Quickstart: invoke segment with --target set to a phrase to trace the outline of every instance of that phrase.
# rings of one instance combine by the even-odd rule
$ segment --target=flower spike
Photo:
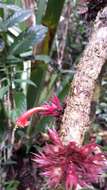
[[[16,125],[20,127],[24,127],[28,125],[29,125],[29,120],[32,115],[36,113],[38,113],[43,116],[50,116],[57,117],[62,114],[63,109],[57,96],[53,96],[55,97],[51,100],[51,102],[45,104],[39,107],[36,107],[31,109],[27,111],[18,118],[17,117],[16,124]]]

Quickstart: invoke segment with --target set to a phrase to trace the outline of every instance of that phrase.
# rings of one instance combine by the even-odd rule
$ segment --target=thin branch
[[[66,41],[68,30],[69,23],[71,12],[71,7],[72,9],[71,5],[71,1],[68,1],[66,7],[64,15],[65,19],[64,17],[64,22],[63,20],[61,24],[60,22],[61,27],[63,24],[63,28],[62,32],[63,30],[62,34],[60,34],[62,39],[60,39],[60,41],[58,45],[57,52],[57,57],[58,55],[57,59],[57,63],[59,66],[60,68],[61,66],[61,65],[64,55],[64,51],[66,43]]]

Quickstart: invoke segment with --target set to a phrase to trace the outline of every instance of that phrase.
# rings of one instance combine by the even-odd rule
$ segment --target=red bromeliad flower
[[[74,187],[76,189],[78,184],[82,187],[89,187],[93,183],[97,183],[100,179],[103,173],[107,167],[107,160],[105,159],[105,155],[99,151],[98,152],[99,148],[97,144],[93,143],[88,144],[81,147],[78,146],[75,142],[71,142],[67,145],[63,145],[56,131],[54,130],[49,129],[48,132],[49,137],[52,142],[52,144],[47,144],[43,149],[43,151],[38,154],[34,154],[33,161],[37,162],[37,166],[43,170],[42,175],[48,178],[48,185],[51,187],[56,187],[61,183],[65,183],[65,186],[66,190],[69,190]]]
[[[56,117],[60,115],[61,114],[62,114],[63,109],[57,96],[53,96],[55,97],[51,100],[51,102],[45,104],[39,107],[36,107],[31,109],[27,111],[23,114],[16,120],[16,124],[21,127],[27,126],[29,123],[29,119],[33,114],[38,113],[39,113],[44,116],[52,116]]]

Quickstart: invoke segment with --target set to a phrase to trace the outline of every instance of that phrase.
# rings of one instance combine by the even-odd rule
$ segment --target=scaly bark
[[[74,141],[81,145],[83,142],[84,137],[85,133],[89,128],[90,124],[90,119],[89,117],[90,113],[91,103],[94,91],[96,80],[98,77],[102,68],[102,67],[107,59],[107,7],[102,10],[102,11],[98,13],[95,23],[94,29],[91,37],[87,46],[84,51],[83,55],[79,62],[77,70],[72,83],[71,86],[69,95],[67,101],[67,107],[66,107],[62,122],[61,130],[60,132],[63,143],[66,144],[73,140]]]

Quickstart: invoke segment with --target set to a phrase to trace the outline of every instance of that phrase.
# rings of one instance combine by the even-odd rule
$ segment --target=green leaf
[[[18,117],[27,110],[27,104],[25,95],[21,92],[15,92],[14,94],[15,106],[15,110],[14,108],[11,112],[11,115],[10,116],[13,122],[15,122],[17,117]]]
[[[44,85],[41,90],[40,97],[39,95],[39,100],[40,104],[45,101],[51,96],[52,90],[53,89],[55,84],[56,84],[56,82],[58,75],[54,73],[51,73],[51,74],[47,72],[46,75],[46,76],[50,78],[47,84],[48,85]]]
[[[25,95],[21,92],[15,92],[14,96],[16,108],[17,109],[21,110],[20,111],[20,113],[21,113],[25,112],[27,108],[27,104]]]
[[[46,8],[46,13],[43,19],[43,23],[47,25],[46,26],[50,27],[51,28],[55,28],[57,25],[59,21],[60,15],[61,17],[61,12],[65,2],[65,0],[48,0],[47,9]]]
[[[24,80],[20,79],[15,79],[14,82],[19,83],[26,83],[35,87],[37,87],[37,85],[35,83],[28,79],[26,80],[22,79]]]
[[[4,184],[4,185],[6,189],[7,190],[17,190],[18,187],[20,182],[16,180],[9,180],[11,181],[6,181]]]
[[[24,55],[20,56],[23,60],[27,61],[26,60],[40,61],[47,63],[51,62],[51,60],[50,56],[46,55],[37,55],[35,56],[33,54],[27,55],[29,56],[26,55],[22,56]]]
[[[46,27],[41,25],[36,25],[38,26],[34,26],[30,28],[26,31],[23,32],[19,35],[11,46],[10,49],[10,54],[14,54],[18,55],[19,54],[27,51],[28,49],[29,51],[29,48],[38,43],[42,41],[45,36],[46,31],[47,33],[47,29]]]
[[[0,99],[2,100],[4,96],[8,91],[9,86],[5,86],[5,87],[0,88]]]
[[[23,60],[20,58],[18,58],[12,55],[8,55],[10,56],[7,56],[6,63],[13,64],[17,64],[22,62]]]
[[[44,79],[45,75],[46,66],[43,62],[43,64],[37,64],[35,69],[32,71],[31,75],[31,79],[37,86],[37,88],[35,89],[31,86],[28,87],[27,100],[28,104],[28,108],[34,107],[33,106],[38,104],[38,100],[40,96],[41,90],[42,92],[44,85],[43,87],[44,83]]]
[[[22,10],[15,12],[11,17],[2,23],[4,31],[5,30],[6,30],[14,25],[22,22],[29,18],[32,14],[32,10]]]
[[[38,5],[37,15],[36,16],[37,20],[37,24],[40,24],[42,20],[43,14],[45,12],[44,8],[45,10],[46,4],[46,0],[39,0]]]
[[[107,152],[107,146],[103,146],[102,149],[103,151]]]
[[[45,55],[36,55],[35,57],[34,55],[34,59],[37,61],[42,61],[46,63],[48,63],[52,60],[51,59],[49,56]]]
[[[14,11],[18,11],[22,10],[19,6],[12,4],[8,4],[0,2],[0,8],[13,10]]]

